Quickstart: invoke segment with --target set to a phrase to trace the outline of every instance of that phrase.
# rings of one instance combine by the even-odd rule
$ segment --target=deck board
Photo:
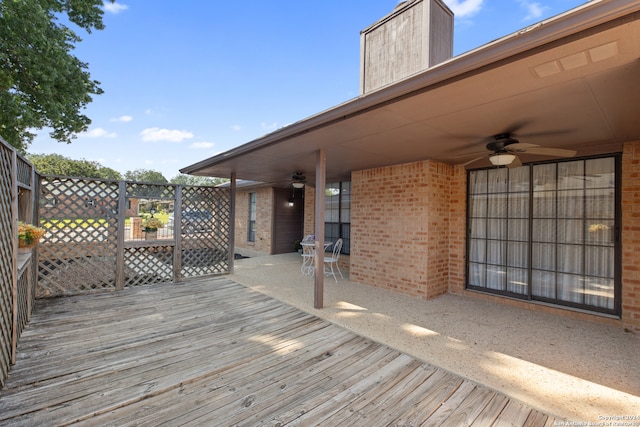
[[[178,285],[158,285],[128,289],[124,291],[38,301],[34,316],[22,335],[18,357],[0,394],[0,425],[281,425],[437,425],[452,422],[456,424],[548,426],[553,418],[487,389],[246,288],[224,277],[195,279]]]

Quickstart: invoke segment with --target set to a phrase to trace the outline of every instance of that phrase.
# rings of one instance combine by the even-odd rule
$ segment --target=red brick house
[[[451,28],[448,10],[438,0],[402,2],[392,13],[362,32],[361,96],[231,150],[182,169],[182,173],[233,178],[262,182],[259,190],[237,188],[236,227],[250,226],[251,193],[268,203],[252,211],[268,223],[278,216],[291,187],[294,172],[305,174],[304,210],[299,213],[304,233],[315,233],[321,241],[328,234],[348,238],[350,280],[425,298],[454,293],[601,322],[640,332],[640,177],[640,3],[621,0],[594,1],[456,57],[446,58]],[[384,28],[406,22],[438,31],[407,46],[421,52],[418,60],[385,56],[391,50]],[[280,232],[264,223],[270,231],[261,237],[268,244],[254,247],[263,253],[274,253],[272,242]],[[322,275],[316,278],[316,293],[322,293]],[[245,238],[236,233],[236,247]],[[373,58],[384,58],[384,64],[376,63]]]

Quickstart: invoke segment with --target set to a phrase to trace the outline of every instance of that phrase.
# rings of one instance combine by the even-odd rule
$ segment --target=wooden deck
[[[0,425],[217,425],[282,425],[445,426],[471,425],[552,426],[555,419],[490,390],[343,329],[223,278],[206,278],[181,284],[140,287],[119,292],[38,301],[35,313],[20,342],[18,360],[0,394]]]

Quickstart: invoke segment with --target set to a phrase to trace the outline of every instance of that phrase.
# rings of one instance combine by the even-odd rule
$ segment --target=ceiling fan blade
[[[522,163],[518,156],[516,156],[514,160],[508,165],[506,166],[510,169],[515,168],[522,166]]]
[[[531,121],[529,120],[521,120],[513,123],[505,129],[502,133],[510,134],[514,134],[519,133],[517,132],[531,123]]]
[[[554,148],[535,147],[533,148],[526,149],[527,154],[531,154],[548,156],[563,157],[574,157],[577,153],[577,151],[564,149]]]
[[[522,152],[529,151],[533,148],[541,147],[537,144],[525,143],[520,142],[518,143],[511,144],[506,147],[505,148],[506,151],[511,151]]]
[[[463,166],[467,166],[468,165],[476,162],[486,157],[486,155],[485,155],[478,157],[464,163],[463,162]]]

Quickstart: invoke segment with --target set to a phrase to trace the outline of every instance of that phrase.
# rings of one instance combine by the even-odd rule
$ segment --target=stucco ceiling
[[[640,139],[640,5],[616,0],[597,2],[540,27],[527,30],[455,58],[401,82],[338,106],[222,154],[185,168],[181,172],[200,175],[228,177],[235,171],[237,178],[288,186],[293,171],[302,171],[313,185],[317,149],[325,148],[327,182],[348,178],[353,171],[429,159],[451,164],[461,164],[488,153],[484,147],[492,135],[510,131],[523,143],[578,150],[578,156],[621,151],[624,141]],[[522,162],[542,160],[550,158],[523,154]],[[484,158],[468,167],[489,166],[488,158]]]

